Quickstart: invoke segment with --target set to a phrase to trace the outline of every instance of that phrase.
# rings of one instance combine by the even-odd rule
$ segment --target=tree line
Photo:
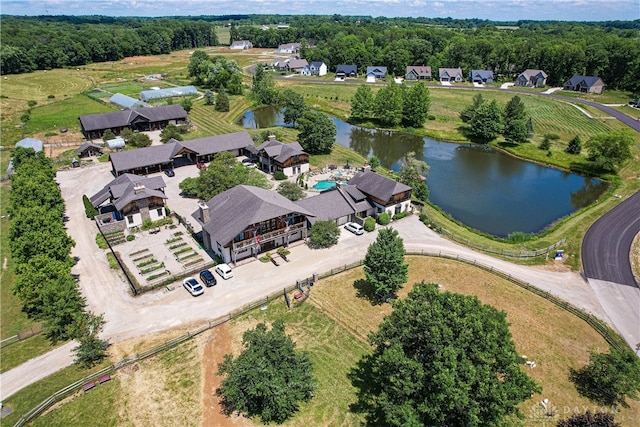
[[[3,16],[0,32],[2,43],[0,50],[0,68],[2,74],[12,74],[72,66],[81,66],[89,63],[120,60],[128,56],[168,54],[172,51],[217,45],[218,41],[213,24],[207,22],[188,19],[152,18],[122,18],[94,17],[94,19],[83,19],[76,17],[29,17]]]
[[[377,20],[358,18],[331,20],[326,17],[291,19],[291,25],[287,30],[265,29],[253,26],[232,27],[231,34],[232,40],[248,39],[257,47],[274,48],[283,43],[302,42],[301,56],[310,61],[324,61],[333,72],[339,64],[356,64],[360,70],[372,65],[387,65],[389,73],[403,76],[408,65],[430,65],[435,74],[439,68],[462,68],[466,74],[473,69],[491,69],[497,78],[511,79],[526,69],[543,69],[548,75],[548,85],[560,85],[575,74],[600,76],[609,87],[640,93],[640,83],[636,76],[640,73],[640,45],[637,40],[640,21],[613,23],[544,22],[524,22],[516,29],[498,29],[495,23],[483,21],[467,27],[458,22],[449,26],[431,26],[412,19],[383,19]]]
[[[55,181],[56,174],[51,161],[40,152],[19,147],[14,150],[12,159],[15,173],[12,177],[9,204],[10,221],[9,232],[9,245],[12,257],[15,262],[16,276],[12,291],[19,298],[28,317],[44,324],[46,337],[53,343],[75,339],[81,344],[74,349],[78,362],[90,364],[101,359],[108,344],[97,336],[104,324],[103,318],[85,310],[86,302],[80,292],[77,280],[70,272],[75,262],[70,256],[70,252],[75,243],[66,233],[64,225],[64,214],[65,208],[61,193]]]

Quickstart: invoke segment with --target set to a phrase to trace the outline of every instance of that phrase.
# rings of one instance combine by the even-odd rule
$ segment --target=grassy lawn
[[[120,82],[108,83],[100,85],[100,89],[112,93],[112,94],[119,93],[138,99],[140,92],[144,90],[148,90],[152,87],[158,87],[162,88],[171,87],[171,86],[162,81],[146,81],[142,82],[136,79],[133,80]]]
[[[65,368],[46,378],[19,391],[2,402],[4,406],[8,406],[12,408],[13,412],[2,420],[2,425],[14,425],[20,418],[24,414],[35,407],[54,393],[75,382],[111,364],[105,361],[103,364],[90,369],[86,369],[80,366],[75,365]],[[92,401],[86,406],[87,411],[102,407],[101,398],[96,400],[90,399]],[[94,425],[93,418],[108,418],[107,414],[91,412],[88,419],[92,420],[89,424]],[[62,422],[47,423],[38,425],[79,425]],[[114,386],[105,383],[105,388]],[[101,425],[117,425],[115,424],[98,424]],[[56,414],[60,411],[57,410],[52,413]],[[87,393],[87,397],[92,397]]]
[[[218,39],[219,45],[225,46],[229,46],[230,44],[230,28],[228,27],[220,27],[216,26],[215,28],[215,32]]]
[[[266,310],[255,310],[227,324],[233,334],[232,347],[235,354],[240,350],[240,340],[244,331],[263,321],[284,320],[287,332],[294,340],[298,348],[308,352],[313,363],[318,387],[311,401],[302,405],[298,414],[283,425],[295,426],[330,425],[355,426],[362,425],[362,415],[350,412],[350,405],[356,401],[356,390],[349,381],[348,374],[362,356],[371,351],[365,336],[377,328],[383,317],[391,312],[391,305],[371,305],[362,267],[317,282],[312,289],[310,299],[288,311],[282,299],[272,301]],[[518,352],[536,362],[537,368],[526,372],[543,386],[543,392],[522,404],[520,408],[525,416],[524,424],[531,427],[541,425],[532,415],[541,399],[548,398],[557,409],[557,416],[566,416],[566,409],[594,405],[580,396],[568,378],[569,369],[580,367],[588,362],[589,350],[605,351],[608,347],[604,339],[583,321],[542,298],[487,272],[456,261],[425,257],[408,257],[409,281],[398,297],[405,297],[415,283],[422,281],[439,283],[448,291],[477,296],[481,301],[505,311]],[[75,399],[39,419],[37,425],[72,425],[75,421],[91,416],[93,407],[101,408],[100,425],[121,425],[126,420],[136,425],[201,425],[201,404],[186,396],[200,396],[202,385],[198,378],[205,355],[200,349],[208,339],[205,333],[202,337],[137,364],[135,371],[130,367],[118,372],[113,381],[84,394],[80,393]],[[640,409],[640,402],[632,401],[631,407],[620,412],[615,418],[626,427],[634,424],[626,422]],[[228,424],[241,425],[258,425],[247,420],[238,421],[234,417]],[[144,347],[133,347],[131,351],[141,351],[152,344],[148,341]],[[159,420],[152,413],[160,409],[164,420]]]
[[[553,94],[567,97],[583,99],[602,104],[627,104],[633,97],[631,93],[629,92],[617,90],[607,90],[600,94],[593,94],[563,90],[554,92]]]

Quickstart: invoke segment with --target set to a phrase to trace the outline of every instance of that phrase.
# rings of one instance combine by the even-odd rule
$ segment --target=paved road
[[[597,220],[588,230],[583,239],[582,246],[582,261],[585,275],[589,278],[612,282],[633,287],[638,287],[632,272],[629,256],[633,239],[640,231],[640,192],[637,192]]]

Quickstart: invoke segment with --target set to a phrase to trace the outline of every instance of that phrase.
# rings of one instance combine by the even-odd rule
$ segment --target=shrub
[[[89,199],[86,195],[83,195],[83,202],[85,210],[85,215],[86,213],[87,218],[92,219],[97,215],[98,215],[98,211],[93,207]]]
[[[382,225],[384,226],[389,224],[390,220],[391,219],[389,214],[385,212],[380,214],[379,213],[377,220],[378,224]]]
[[[142,224],[142,228],[143,230],[147,230],[153,227],[153,222],[150,218],[146,218],[143,222]]]
[[[108,247],[107,241],[101,233],[98,233],[96,236],[95,240],[97,245],[100,249],[107,249]]]
[[[530,240],[531,236],[523,232],[513,232],[508,234],[507,239],[509,241],[515,243],[519,243],[524,242]]]
[[[110,252],[109,251],[106,255],[110,269],[118,269],[118,264],[117,260],[114,255]]]
[[[334,221],[318,221],[309,229],[309,239],[308,244],[310,248],[314,249],[327,248],[337,243],[340,234],[340,230]]]
[[[135,240],[135,235],[131,234],[127,236],[126,239],[127,241],[131,241]]]
[[[37,106],[37,101],[33,100],[28,100],[30,101],[27,101],[29,108],[34,107],[36,104]]]
[[[394,220],[398,219],[402,219],[402,218],[406,217],[407,213],[406,210],[405,212],[401,212],[397,214],[396,213],[393,217]]]
[[[49,94],[48,97],[48,99],[54,99],[55,97],[55,95],[51,94]]]
[[[364,227],[363,225],[364,230],[368,232],[372,232],[375,228],[376,222],[374,218],[372,217],[367,217],[364,222]]]
[[[435,120],[436,120],[436,116],[432,114],[429,114],[427,117],[427,119],[432,121]]]
[[[279,181],[287,179],[287,176],[283,173],[285,172],[280,171],[276,171],[274,174],[274,178]]]

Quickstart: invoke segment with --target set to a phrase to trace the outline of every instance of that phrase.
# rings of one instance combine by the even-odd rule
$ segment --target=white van
[[[223,263],[224,264],[219,264],[215,267],[215,271],[224,279],[229,279],[233,277],[233,273],[231,269],[227,264]]]

